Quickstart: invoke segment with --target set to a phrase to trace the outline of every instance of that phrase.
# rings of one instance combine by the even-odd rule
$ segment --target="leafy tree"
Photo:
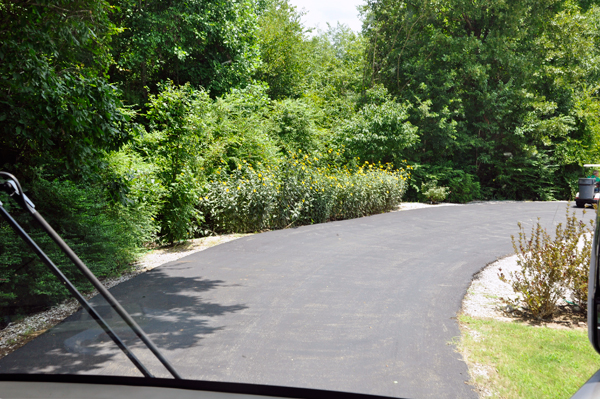
[[[278,154],[275,142],[270,135],[272,124],[268,117],[269,103],[265,86],[250,85],[243,89],[234,89],[224,96],[212,100],[206,91],[194,89],[189,83],[179,87],[169,81],[158,86],[158,95],[151,95],[147,113],[148,131],[142,135],[132,144],[113,157],[120,164],[126,163],[135,165],[133,185],[146,179],[144,192],[155,192],[157,199],[151,200],[140,198],[136,201],[147,207],[157,206],[156,217],[160,226],[160,239],[170,243],[204,234],[200,229],[204,216],[197,208],[200,192],[209,179],[217,179],[230,170],[236,170],[243,162],[272,164],[278,161]],[[140,188],[132,187],[132,197],[141,197]],[[158,187],[153,187],[155,177]]]
[[[222,1],[218,2],[197,0],[186,1],[178,0],[114,0],[118,11],[111,15],[113,22],[124,30],[113,40],[112,51],[116,64],[111,70],[111,77],[121,84],[129,102],[141,105],[145,103],[147,97],[146,86],[156,93],[156,83],[170,79],[177,85],[188,83],[195,87],[202,86],[213,95],[221,95],[233,87],[243,86],[251,81],[251,77],[259,62],[259,53],[256,39],[257,21],[257,3],[252,0]]]
[[[318,130],[314,123],[316,118],[314,114],[316,110],[308,104],[302,99],[286,99],[279,102],[275,102],[272,117],[275,127],[275,133],[281,139],[284,150],[293,151],[301,150],[309,153],[317,149],[319,143]]]
[[[341,136],[343,144],[349,151],[348,155],[357,156],[363,160],[375,162],[393,163],[400,166],[404,150],[412,146],[418,141],[417,128],[408,121],[410,105],[401,104],[394,101],[384,88],[378,87],[370,91],[367,95],[371,94],[371,101],[363,106],[352,118],[348,120],[342,128]]]
[[[16,164],[31,168],[35,165],[52,163],[57,175],[66,171],[80,173],[101,156],[102,151],[118,148],[129,136],[121,126],[127,119],[123,112],[116,88],[109,84],[105,73],[111,61],[109,42],[116,29],[108,20],[109,5],[104,1],[84,0],[70,1],[64,0],[54,1],[42,0],[38,1],[1,1],[0,6],[0,159],[3,167],[12,171]]]
[[[339,24],[335,26],[328,26],[327,30],[315,35],[310,41],[309,62],[310,66],[306,75],[306,86],[303,96],[322,112],[318,122],[321,127],[329,129],[337,127],[353,115],[356,109],[356,101],[363,90],[362,74],[364,62],[364,41],[362,35],[357,35],[347,26]]]
[[[321,31],[310,40],[309,62],[311,67],[308,71],[307,82],[308,90],[317,91],[324,91],[329,95],[341,97],[363,91],[363,74],[365,43],[363,36],[352,31],[348,26],[339,23],[335,26],[328,25],[327,30]]]
[[[597,78],[598,58],[596,6],[583,13],[575,3],[557,0],[510,2],[495,0],[472,2],[460,0],[424,1],[369,0],[365,8],[365,34],[369,42],[365,74],[368,84],[382,83],[395,97],[413,103],[409,120],[419,128],[420,142],[407,156],[421,165],[448,165],[474,175],[484,184],[486,195],[515,198],[551,198],[557,193],[566,194],[564,183],[556,178],[555,172],[567,173],[572,164],[585,162],[581,152],[572,148],[590,145],[593,134],[587,125],[594,117],[588,113],[583,119],[581,110],[576,104],[587,86],[588,102],[596,102],[590,95],[590,87]]]
[[[146,137],[141,148],[157,167],[157,175],[163,187],[159,217],[162,238],[169,243],[192,237],[202,219],[202,215],[196,210],[200,188],[199,174],[202,163],[201,151],[202,129],[194,129],[188,122],[190,113],[201,114],[210,102],[207,92],[194,90],[189,84],[177,88],[169,81],[164,85],[159,85],[160,94],[150,96],[149,110],[146,116],[150,122],[151,134]]]
[[[300,20],[302,15],[286,0],[272,0],[260,18],[258,36],[260,47],[262,63],[257,72],[257,78],[269,84],[269,95],[274,99],[280,99],[290,97],[297,97],[302,94],[305,78],[309,65],[307,61],[308,49],[305,35],[306,31]]]

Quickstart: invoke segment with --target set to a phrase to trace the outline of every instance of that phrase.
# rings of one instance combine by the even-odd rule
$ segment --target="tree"
[[[59,175],[64,170],[78,174],[100,156],[101,151],[118,148],[129,137],[120,126],[126,121],[116,88],[108,83],[106,72],[111,60],[108,43],[116,30],[108,18],[109,6],[106,2],[93,0],[57,1],[42,0],[38,1],[1,1],[0,6],[0,158],[3,167],[13,171],[16,165],[28,167],[53,162]]]
[[[412,161],[429,168],[433,165],[447,165],[476,176],[487,189],[488,195],[507,198],[551,198],[561,190],[564,197],[568,188],[558,175],[566,176],[573,166],[584,161],[571,147],[589,145],[591,137],[576,104],[582,93],[597,80],[598,53],[595,5],[583,13],[575,3],[557,0],[509,2],[498,0],[476,2],[457,0],[428,1],[369,0],[365,8],[365,34],[369,42],[365,75],[368,85],[382,83],[398,100],[412,102],[410,121],[419,128],[420,144],[406,154]]]
[[[398,166],[402,164],[402,158],[404,150],[413,146],[418,140],[417,130],[408,120],[410,105],[402,104],[395,102],[383,87],[377,87],[371,90],[367,91],[365,103],[343,126],[341,135],[342,141],[351,156],[357,156],[362,160],[374,163],[377,162],[392,163]]]
[[[257,72],[257,78],[268,83],[270,96],[274,99],[280,99],[290,97],[298,97],[302,92],[306,75],[309,65],[307,61],[308,49],[305,37],[306,31],[302,24],[300,19],[302,15],[286,0],[273,0],[262,14],[259,20],[260,28],[258,32],[262,63]]]
[[[116,63],[111,70],[111,77],[122,86],[129,103],[143,105],[147,98],[146,86],[155,94],[157,82],[171,80],[177,85],[189,83],[194,87],[202,86],[214,96],[223,94],[233,87],[243,86],[248,83],[260,60],[256,38],[258,5],[252,0],[223,1],[219,2],[196,0],[187,1],[177,0],[114,0],[118,11],[110,17],[116,25],[123,28],[123,32],[114,39],[112,53]]]

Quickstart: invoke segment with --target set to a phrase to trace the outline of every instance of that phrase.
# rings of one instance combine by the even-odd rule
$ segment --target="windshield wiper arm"
[[[0,175],[6,179],[0,186],[0,190],[4,191],[18,203],[24,210],[28,211],[43,229],[61,249],[105,299],[172,375],[176,379],[182,378],[139,326],[128,313],[54,230],[35,209],[34,205],[24,193],[17,179],[11,174],[0,171]],[[0,213],[18,235],[29,245],[42,261],[63,284],[125,354],[145,377],[154,377],[131,351],[69,280],[3,207],[0,201]]]

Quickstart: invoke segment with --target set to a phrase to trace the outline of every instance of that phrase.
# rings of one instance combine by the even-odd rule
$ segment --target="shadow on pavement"
[[[210,291],[230,287],[220,280],[210,280],[199,277],[181,277],[168,275],[174,271],[178,273],[176,264],[171,268],[159,268],[138,276],[110,290],[162,352],[169,358],[169,351],[178,351],[197,346],[204,337],[227,327],[218,324],[218,317],[246,309],[244,304],[223,305],[205,300],[201,297]],[[84,310],[80,310],[23,347],[0,360],[0,373],[68,373],[136,375],[140,374],[101,328]],[[152,371],[162,376],[168,376],[160,371],[162,367],[134,334],[102,298],[97,296],[91,302],[101,315],[144,364],[150,362]]]

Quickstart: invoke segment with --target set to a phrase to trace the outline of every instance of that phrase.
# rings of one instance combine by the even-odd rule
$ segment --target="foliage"
[[[284,149],[294,151],[301,150],[305,152],[310,152],[319,148],[319,143],[318,131],[315,121],[315,110],[306,101],[287,99],[274,103],[274,109],[271,117],[274,123],[275,133],[280,139]]]
[[[480,320],[460,315],[462,335],[459,349],[472,371],[477,370],[485,370],[489,372],[470,373],[475,387],[485,389],[491,398],[536,398],[541,399],[570,398],[598,369],[598,355],[589,343],[586,329],[562,329],[493,320]]]
[[[454,169],[450,166],[440,165],[413,165],[414,171],[411,178],[407,192],[407,198],[410,200],[422,200],[422,186],[435,179],[441,186],[447,187],[449,191],[447,198],[449,202],[458,203],[466,203],[482,197],[481,187],[476,176],[459,169]]]
[[[116,29],[108,19],[109,5],[104,1],[81,0],[75,1],[43,1],[1,2],[0,7],[0,101],[0,166],[16,173],[16,164],[28,169],[48,163],[58,175],[65,172],[75,175],[85,173],[87,168],[95,168],[104,150],[117,149],[129,136],[123,126],[127,118],[123,112],[116,88],[109,83],[105,74],[111,60],[109,42]]]
[[[151,200],[143,199],[136,202],[153,208],[152,212],[160,226],[160,239],[171,243],[204,234],[200,229],[203,217],[197,206],[202,187],[213,172],[222,167],[228,168],[244,160],[255,162],[271,162],[277,159],[276,142],[269,135],[272,125],[268,115],[269,103],[264,86],[249,85],[244,89],[235,89],[223,97],[212,100],[205,91],[195,90],[188,84],[178,87],[169,82],[159,86],[159,94],[150,96],[146,115],[149,128],[133,145],[129,146],[115,156],[134,166],[133,177],[143,178],[144,186],[156,195]],[[128,197],[138,198],[142,193],[139,188],[136,194],[131,193]]]
[[[446,187],[441,187],[437,186],[437,180],[430,180],[430,181],[422,183],[421,190],[422,195],[430,202],[434,204],[444,201],[447,197],[449,193],[449,189]]]
[[[398,103],[391,98],[383,88],[376,88],[371,91],[383,91],[384,93],[379,95],[380,101],[373,101],[366,104],[350,119],[346,123],[341,129],[340,139],[350,154],[371,162],[384,162],[398,165],[403,158],[404,150],[414,145],[418,141],[417,130],[408,120],[410,105]]]
[[[338,24],[334,27],[328,26],[327,30],[312,37],[308,43],[309,49],[307,56],[310,68],[306,71],[304,96],[314,108],[320,110],[320,118],[315,120],[319,126],[328,129],[334,129],[354,115],[356,107],[356,100],[363,88],[362,81],[362,75],[364,44],[362,36],[356,34],[347,26]]]
[[[24,187],[39,212],[95,274],[100,278],[115,275],[128,268],[144,243],[151,239],[151,231],[139,228],[139,217],[144,217],[144,210],[124,210],[118,206],[111,206],[102,200],[102,193],[100,189],[59,180],[48,181],[40,177]],[[69,295],[62,285],[47,268],[13,231],[3,219],[0,226],[0,317],[15,315],[23,312],[42,309],[55,304]],[[15,218],[69,279],[80,289],[87,290],[92,288],[45,233],[40,230],[29,216],[3,195],[0,200]]]
[[[365,163],[355,169],[333,165],[325,154],[304,154],[300,151],[291,155],[290,162],[279,165],[257,165],[257,169],[243,162],[233,173],[227,174],[222,171],[217,171],[218,179],[207,184],[200,204],[211,230],[217,232],[249,232],[358,217],[388,211],[400,202],[409,174],[403,170],[397,171],[386,165]]]
[[[594,112],[598,104],[596,84],[599,70],[598,9],[595,5],[583,10],[576,3],[559,0],[540,1],[523,1],[516,4],[498,0],[467,2],[461,0],[423,1],[369,0],[364,9],[364,31],[368,44],[366,51],[365,76],[369,85],[382,84],[401,102],[408,101],[411,105],[408,121],[418,128],[419,142],[403,154],[412,164],[445,166],[474,175],[481,184],[486,198],[548,199],[570,195],[566,177],[597,155],[589,151],[597,145],[597,124]]]
[[[145,151],[151,154],[152,161],[157,167],[156,174],[162,184],[164,191],[159,212],[162,238],[170,243],[193,236],[195,227],[201,222],[202,218],[195,206],[199,195],[200,185],[198,177],[202,161],[199,151],[203,132],[190,126],[187,119],[190,114],[202,112],[209,100],[206,92],[193,90],[188,84],[180,88],[174,87],[170,82],[160,87],[161,91],[157,96],[150,95],[149,111],[146,115],[153,133],[145,142]]]
[[[513,247],[518,257],[517,263],[521,269],[511,274],[509,280],[502,272],[500,276],[501,280],[511,284],[515,292],[522,296],[518,299],[511,304],[518,307],[521,301],[534,318],[543,319],[551,317],[555,312],[558,301],[565,298],[568,289],[574,302],[584,311],[587,307],[587,283],[588,266],[591,250],[593,219],[589,227],[575,216],[574,212],[571,216],[567,207],[567,221],[565,226],[558,224],[553,238],[538,222],[531,232],[529,239],[519,222],[520,231],[518,241],[512,236]]]
[[[276,162],[280,157],[277,145],[277,141],[273,133],[273,125],[270,118],[271,114],[270,100],[266,93],[266,85],[249,85],[243,89],[233,89],[230,93],[215,100],[211,108],[211,112],[202,119],[198,119],[195,123],[204,125],[211,135],[207,143],[210,144],[206,150],[207,158],[207,167],[212,172],[225,164],[233,171],[243,159],[250,163],[269,163]]]
[[[295,7],[290,4],[288,0],[273,0],[259,19],[260,28],[257,35],[260,45],[262,65],[257,69],[256,77],[269,85],[269,94],[272,99],[279,99],[293,97],[298,97],[302,92],[306,73],[309,67],[308,60],[308,47],[304,36],[306,31],[300,20],[302,13],[298,12]]]
[[[473,175],[466,173],[461,170],[458,170],[451,174],[448,183],[448,189],[450,190],[448,198],[449,202],[462,203],[466,203],[476,199],[480,198],[480,184],[474,179],[477,179]]]
[[[249,0],[215,2],[198,0],[187,1],[133,0],[116,0],[117,11],[111,15],[112,21],[124,31],[113,40],[112,53],[116,63],[111,70],[111,77],[121,84],[129,102],[142,106],[146,100],[146,85],[153,93],[159,82],[169,79],[179,86],[189,82],[193,87],[203,86],[213,95],[225,94],[232,87],[242,87],[251,82],[251,77],[259,63],[259,53],[256,35],[257,27],[257,3]]]

